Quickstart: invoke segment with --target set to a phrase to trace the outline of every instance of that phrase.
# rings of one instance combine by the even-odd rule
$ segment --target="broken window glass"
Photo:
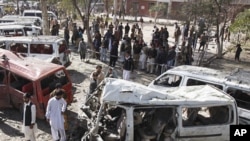
[[[231,88],[231,87],[227,89],[227,93],[231,95],[233,97],[234,97],[237,103],[237,106],[242,108],[250,110],[250,93],[249,91],[239,90],[241,89]]]
[[[177,87],[179,86],[182,79],[182,77],[177,75],[171,74],[167,74],[161,77],[161,78],[155,81],[155,84],[158,85],[169,87]]]
[[[31,44],[30,47],[30,53],[39,54],[52,54],[53,52],[53,48],[51,44]]]
[[[203,81],[192,79],[188,79],[187,82],[187,86],[203,85],[211,85],[216,87],[222,90],[223,88],[223,86],[221,85],[211,83]]]
[[[22,53],[28,53],[28,44],[22,43],[12,43],[10,46],[10,50],[15,52]]]
[[[171,139],[171,134],[175,131],[176,127],[176,116],[174,108],[147,108],[143,109],[138,109],[134,110],[134,141],[149,140],[160,140],[158,139],[164,140]]]
[[[217,106],[213,107],[201,107],[197,108],[185,107],[182,108],[182,124],[184,127],[191,126],[195,126],[210,125],[223,124],[227,123],[232,122],[233,118],[229,118],[231,115],[232,117],[234,116],[230,114],[230,109],[232,109],[228,106]]]

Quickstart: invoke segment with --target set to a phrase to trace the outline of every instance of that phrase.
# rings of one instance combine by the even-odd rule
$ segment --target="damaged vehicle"
[[[169,88],[185,86],[210,85],[214,86],[222,90],[231,96],[236,100],[238,108],[239,114],[239,121],[241,125],[250,125],[250,82],[249,75],[250,77],[250,72],[242,69],[236,69],[231,71],[219,70],[203,67],[194,66],[186,65],[182,65],[169,70],[164,73],[151,82],[148,87],[162,91],[168,90]]]
[[[111,78],[106,78],[98,88],[98,90],[90,96],[83,107],[81,108],[84,112],[79,116],[81,120],[81,125],[86,131],[80,141],[164,141],[223,141],[229,140],[229,131],[230,125],[238,124],[237,106],[235,99],[214,87],[208,85],[174,88],[164,92],[158,91],[140,84],[124,80]]]
[[[46,62],[36,58],[28,57],[23,57],[20,55],[4,49],[0,49],[0,108],[14,108],[19,109],[21,113],[24,105],[23,98],[24,93],[30,93],[32,96],[31,100],[36,106],[37,119],[44,119],[47,105],[50,98],[50,94],[55,88],[57,83],[61,83],[62,87],[65,91],[67,103],[69,104],[73,101],[72,82],[70,76],[68,72],[64,66]]]
[[[12,52],[17,53],[25,57],[32,57],[40,59],[44,61],[49,62],[56,64],[62,65],[66,67],[70,66],[71,63],[70,58],[70,51],[68,46],[64,38],[63,37],[55,36],[49,36],[43,35],[45,36],[33,36],[25,37],[27,36],[13,37],[4,37],[0,38],[0,44],[1,48],[12,51]]]

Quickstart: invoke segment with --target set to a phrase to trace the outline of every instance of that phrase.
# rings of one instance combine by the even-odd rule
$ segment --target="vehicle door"
[[[182,86],[182,81],[183,83],[184,76],[178,75],[176,74],[166,73],[157,78],[149,84],[149,87],[161,90],[162,89],[164,89],[172,87],[177,87]]]
[[[9,84],[9,89],[11,101],[14,106],[15,107],[22,111],[23,99],[23,94],[26,92],[28,92],[32,94],[33,90],[32,84],[31,84],[32,82],[27,79],[12,72],[9,72],[8,76]],[[25,87],[28,85],[29,85],[29,88]]]
[[[179,109],[178,126],[179,129],[177,135],[178,141],[191,141],[189,140],[196,141],[222,141],[229,140],[230,134],[229,136],[229,132],[230,124],[235,124],[235,111],[233,111],[233,106],[229,105],[224,105],[222,106],[204,106],[194,107],[184,106]]]
[[[6,108],[11,107],[10,101],[10,97],[8,89],[7,80],[6,70],[2,68],[0,68],[0,91],[1,89],[0,96],[0,108]]]

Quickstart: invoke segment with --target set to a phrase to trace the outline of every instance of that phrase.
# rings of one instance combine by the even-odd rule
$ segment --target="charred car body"
[[[114,141],[159,141],[172,140],[185,141],[189,140],[196,141],[200,140],[207,141],[214,141],[229,140],[229,126],[232,124],[238,124],[238,118],[235,100],[214,87],[206,85],[200,86],[183,87],[169,90],[166,92],[157,91],[143,85],[119,79],[108,78],[103,81],[103,85],[87,100],[86,105],[81,109],[85,112],[81,114],[81,126],[87,131],[80,140],[85,141],[103,140]]]

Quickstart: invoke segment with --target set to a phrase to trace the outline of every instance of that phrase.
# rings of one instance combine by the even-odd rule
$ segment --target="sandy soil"
[[[70,74],[73,84],[74,98],[74,102],[68,107],[69,113],[69,121],[70,129],[68,135],[72,129],[77,126],[77,115],[80,111],[81,106],[84,101],[85,95],[88,89],[89,81],[89,76],[91,72],[95,69],[96,64],[102,64],[104,68],[102,69],[105,71],[107,70],[108,66],[94,59],[90,60],[90,63],[85,63],[80,61],[78,53],[76,52],[76,48],[71,47],[72,53],[71,55],[72,65],[67,68]],[[21,131],[21,121],[22,115],[15,109],[7,109],[3,110],[0,110],[0,140],[3,141],[17,141],[15,140],[23,141],[24,137]],[[234,52],[231,52],[225,55],[224,59],[218,59],[212,62],[209,67],[220,69],[224,69],[231,70],[237,67],[246,69],[250,71],[249,59],[248,61],[249,56],[248,52],[243,51],[241,59],[241,62],[234,62]],[[48,123],[43,120],[37,120],[38,127],[38,131],[36,135],[37,137],[37,141],[50,141],[52,140],[50,132],[50,127]],[[136,72],[137,74],[133,81],[135,81],[146,85],[157,76],[154,75],[146,74],[142,72]],[[150,40],[151,36],[152,29],[152,25],[145,25],[144,29],[144,34],[146,42]],[[167,27],[170,31],[170,37],[172,34],[173,27]],[[118,68],[118,74],[121,74]]]

